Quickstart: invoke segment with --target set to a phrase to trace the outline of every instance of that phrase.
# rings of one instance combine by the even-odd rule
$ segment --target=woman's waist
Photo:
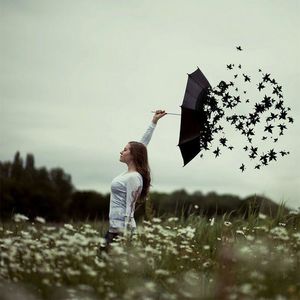
[[[125,215],[130,213],[130,217],[133,218],[134,216],[134,210],[132,210],[128,212],[127,211],[126,207],[115,206],[111,206],[109,212],[109,218],[125,219]]]
[[[113,228],[125,228],[126,225],[129,225],[131,227],[136,227],[136,223],[134,219],[134,218],[127,219],[123,218],[124,219],[119,219],[111,218],[110,216],[109,221],[109,226]]]
[[[109,226],[108,232],[115,233],[124,233],[125,231],[125,227],[115,227]],[[127,233],[128,231],[135,232],[136,232],[136,226],[133,226],[128,229],[127,228]]]

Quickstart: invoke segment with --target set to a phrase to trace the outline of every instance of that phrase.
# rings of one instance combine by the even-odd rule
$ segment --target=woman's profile
[[[102,245],[99,250],[108,251],[110,244],[118,235],[131,234],[136,230],[136,223],[134,217],[135,206],[137,201],[142,199],[146,199],[149,190],[151,179],[150,174],[150,170],[148,162],[147,146],[150,141],[158,120],[167,114],[164,110],[156,110],[151,123],[144,134],[140,142],[132,141],[128,143],[120,153],[120,162],[127,164],[127,170],[116,177],[112,180],[111,187],[109,217],[109,228],[104,238],[105,240],[105,245]]]

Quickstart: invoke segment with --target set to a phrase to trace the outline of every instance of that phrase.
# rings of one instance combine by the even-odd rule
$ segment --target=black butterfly
[[[265,89],[265,87],[262,82],[260,84],[259,82],[258,89],[260,92],[264,87]]]
[[[235,126],[237,128],[235,129],[242,130],[243,130],[244,124],[241,122]]]
[[[280,124],[276,126],[280,128],[280,132],[279,135],[283,135],[283,130],[288,128],[286,126],[285,124]]]
[[[216,155],[214,156],[217,157],[220,155],[220,150],[218,146],[217,149],[214,151],[212,152]]]
[[[280,95],[281,88],[282,87],[277,86],[273,87],[273,91],[272,94],[275,94],[279,96],[281,95],[282,97],[281,93]]]
[[[229,64],[228,66],[227,64],[227,69],[231,70],[233,68],[234,64]]]
[[[240,96],[236,96],[232,98],[238,103],[241,103],[240,98]]]
[[[286,119],[287,113],[287,111],[283,110],[280,112],[279,119]]]
[[[241,46],[237,46],[236,48],[238,51],[242,51],[242,50]]]
[[[263,81],[266,82],[271,81],[269,76],[271,75],[269,74],[265,74],[263,78]]]
[[[260,156],[260,161],[261,161],[263,165],[268,165],[268,154],[263,154],[265,155]]]
[[[288,119],[289,123],[293,123],[294,121],[292,117],[288,117]]]
[[[238,74],[236,74],[235,73],[234,78],[237,78],[238,76]]]
[[[271,125],[265,126],[264,132],[265,131],[266,131],[272,134],[272,130],[274,127],[274,126],[270,124]]]
[[[287,129],[286,125],[284,124],[280,124],[276,126],[279,127],[281,131],[284,131],[282,130]]]
[[[272,80],[269,81],[274,85],[278,84],[277,83],[274,78],[273,80],[272,78]]]
[[[289,154],[289,152],[284,151],[280,151],[280,153],[282,157]]]
[[[220,140],[219,140],[222,145],[225,146],[226,146],[227,140],[226,138],[220,138]]]
[[[231,121],[231,125],[235,124],[238,120],[238,116],[234,114],[234,115],[227,117],[226,118],[227,121]]]
[[[222,100],[223,99],[225,101],[226,101],[232,98],[232,97],[227,91],[223,96]]]
[[[262,140],[266,140],[268,138],[265,136],[263,136]]]
[[[275,118],[279,115],[277,114],[271,113],[271,115],[267,118],[266,119],[267,122],[271,121],[275,119],[277,119]]]
[[[268,109],[272,107],[272,100],[270,96],[269,98],[266,94],[261,102],[265,105],[263,106],[267,107],[265,108]]]
[[[269,161],[274,160],[276,161],[277,159],[276,160],[276,155],[277,153],[273,150],[275,149],[271,149],[268,153],[269,159]]]
[[[243,73],[244,79],[245,82],[249,81],[250,82],[251,81],[249,76],[244,74]]]
[[[255,166],[255,169],[260,169],[260,165],[259,164]]]
[[[255,135],[254,134],[254,130],[253,132],[254,129],[253,128],[249,128],[247,132],[246,130],[246,135],[247,137]]]
[[[250,113],[249,115],[247,124],[248,126],[252,124],[254,125],[259,122],[260,122],[260,117],[259,119],[258,113]]]
[[[243,163],[240,167],[240,168],[242,171],[243,173],[245,169],[245,165]]]
[[[265,111],[265,106],[261,104],[257,103],[255,105],[255,109],[256,113],[261,113]]]
[[[238,67],[240,70],[242,66],[241,65],[240,63]]]
[[[275,104],[275,109],[283,109],[283,103],[284,105],[283,100],[281,100],[279,101]]]
[[[258,147],[255,147],[251,146],[250,150],[256,157],[257,155]]]

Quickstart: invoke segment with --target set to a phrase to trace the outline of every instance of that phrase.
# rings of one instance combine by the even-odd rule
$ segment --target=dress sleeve
[[[129,223],[129,225],[131,224],[131,220],[134,212],[135,204],[141,192],[142,187],[139,178],[136,176],[130,176],[127,181],[126,184],[126,203],[125,222],[125,227],[126,229]]]
[[[156,124],[152,122],[151,123],[144,134],[140,141],[142,143],[146,146],[148,145],[150,141],[154,130],[156,126]]]

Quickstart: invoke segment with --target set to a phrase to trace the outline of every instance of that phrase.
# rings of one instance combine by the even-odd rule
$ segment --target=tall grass
[[[300,299],[300,211],[284,213],[284,203],[276,216],[272,218],[250,209],[247,218],[233,218],[230,212],[220,217],[214,216],[209,219],[195,208],[191,209],[189,218],[167,216],[138,223],[138,230],[131,240],[125,237],[112,244],[109,254],[104,253],[98,254],[99,245],[103,242],[102,237],[107,229],[107,223],[99,222],[76,222],[69,224],[47,224],[40,218],[31,223],[23,216],[16,215],[14,221],[0,224],[0,293],[3,299],[45,299],[200,299]]]

